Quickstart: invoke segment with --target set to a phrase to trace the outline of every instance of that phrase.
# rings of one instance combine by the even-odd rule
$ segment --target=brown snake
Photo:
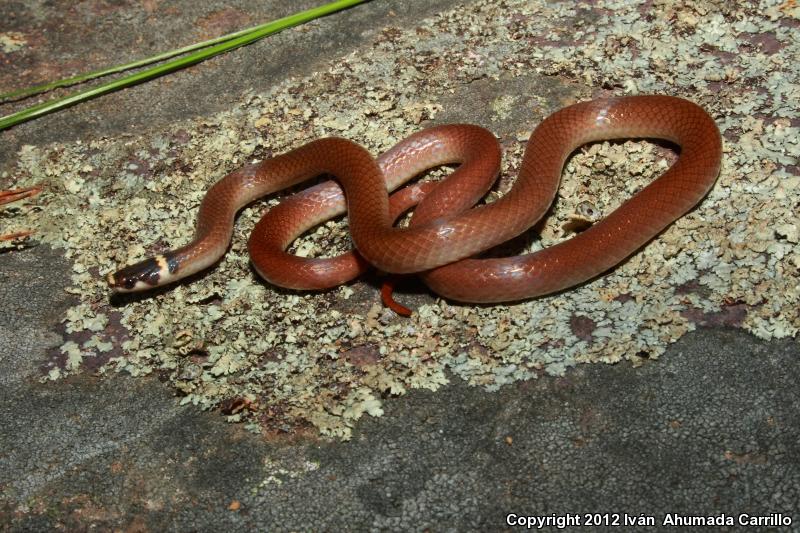
[[[722,139],[714,122],[702,108],[686,100],[667,96],[635,96],[588,101],[572,105],[548,116],[529,138],[517,180],[509,192],[497,201],[471,208],[489,189],[500,167],[500,150],[494,135],[474,125],[437,126],[410,136],[376,160],[365,149],[346,139],[332,138],[316,140],[280,156],[231,172],[209,190],[200,207],[195,238],[187,245],[108,274],[108,284],[118,292],[143,290],[172,282],[211,266],[226,252],[237,211],[255,199],[322,174],[331,174],[339,181],[323,183],[290,198],[269,212],[255,227],[249,243],[251,259],[258,272],[274,284],[297,289],[323,289],[346,282],[371,265],[392,273],[419,273],[430,288],[444,297],[467,302],[504,302],[533,297],[565,289],[599,275],[624,260],[705,197],[719,175]],[[565,161],[575,149],[588,142],[626,138],[655,138],[669,141],[681,147],[678,160],[663,174],[594,226],[559,244],[530,254],[504,258],[476,259],[470,258],[525,231],[545,215],[556,194]],[[331,259],[303,259],[284,252],[297,236],[322,221],[345,211],[345,199],[352,239],[358,252]],[[442,183],[416,185],[402,190],[390,203],[388,192],[428,168],[454,162],[460,166]],[[409,228],[393,227],[397,214],[419,201]]]

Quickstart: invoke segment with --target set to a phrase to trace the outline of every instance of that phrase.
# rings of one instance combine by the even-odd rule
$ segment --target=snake
[[[174,282],[212,266],[224,255],[231,241],[236,213],[255,200],[325,174],[333,177],[284,200],[266,213],[253,230],[247,246],[255,271],[274,285],[301,290],[321,290],[345,283],[372,266],[390,274],[418,274],[432,291],[445,298],[468,303],[513,302],[558,292],[595,278],[621,263],[694,207],[709,193],[721,169],[722,140],[715,122],[702,107],[686,99],[664,95],[639,95],[596,99],[572,104],[549,115],[534,129],[527,143],[516,180],[507,192],[494,201],[481,202],[499,174],[502,153],[494,134],[476,125],[455,124],[430,127],[405,138],[376,159],[365,148],[350,140],[334,137],[317,139],[281,155],[236,169],[212,185],[200,204],[193,241],[108,274],[107,283],[114,292],[143,291]],[[560,243],[531,253],[507,257],[479,257],[484,252],[525,232],[545,216],[556,196],[564,166],[571,154],[587,143],[626,139],[659,139],[678,146],[678,159],[663,173],[598,222]],[[304,258],[287,253],[292,241],[314,226],[346,212],[354,250],[335,258]],[[444,181],[410,184],[390,196],[390,192],[427,170],[442,165],[458,165]],[[398,227],[396,218],[416,205],[409,224]]]

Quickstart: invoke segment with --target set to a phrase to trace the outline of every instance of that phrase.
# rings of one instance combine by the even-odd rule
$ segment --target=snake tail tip
[[[381,290],[381,297],[384,305],[400,316],[405,317],[411,317],[413,313],[411,309],[397,302],[393,297],[394,287],[396,280],[391,278],[385,281],[384,280]]]

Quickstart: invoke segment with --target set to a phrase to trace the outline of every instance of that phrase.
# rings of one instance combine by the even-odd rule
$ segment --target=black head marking
[[[108,275],[107,280],[110,287],[115,290],[122,292],[144,289],[157,286],[161,276],[161,272],[162,268],[157,259],[153,257],[132,265],[127,266],[114,273]],[[141,287],[140,282],[145,285]]]

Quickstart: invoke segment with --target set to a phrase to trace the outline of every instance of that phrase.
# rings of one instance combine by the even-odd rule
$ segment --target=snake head
[[[121,293],[134,292],[146,290],[165,284],[172,278],[173,266],[169,258],[164,255],[158,255],[125,267],[115,272],[108,274],[106,278],[108,284],[113,291]]]

